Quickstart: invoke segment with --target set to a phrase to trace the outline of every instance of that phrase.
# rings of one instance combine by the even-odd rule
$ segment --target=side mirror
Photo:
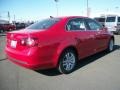
[[[107,27],[103,27],[102,30],[107,31],[108,31],[108,28]]]
[[[108,29],[103,23],[102,26],[101,30],[107,31]]]
[[[104,23],[102,26],[105,27]]]

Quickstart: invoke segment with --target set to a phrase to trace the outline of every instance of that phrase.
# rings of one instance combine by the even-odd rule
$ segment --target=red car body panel
[[[58,61],[59,63],[59,58],[61,54],[66,48],[70,47],[74,47],[76,50],[77,51],[79,60],[86,57],[94,54],[101,51],[106,49],[110,39],[112,36],[113,35],[106,30],[94,31],[67,31],[65,27],[70,18],[79,18],[78,16],[74,16],[72,17],[61,17],[61,20],[53,25],[47,30],[25,30],[15,31],[7,33],[7,38],[6,53],[9,60],[17,64],[25,67],[31,69],[40,69],[53,68],[57,67]],[[20,40],[24,38],[29,38],[27,37],[37,38],[38,40],[37,39],[38,44],[37,45],[32,47],[24,46],[23,47],[20,43]],[[17,41],[17,44],[15,48],[11,47],[11,42],[12,40]],[[82,18],[84,17],[79,17]]]

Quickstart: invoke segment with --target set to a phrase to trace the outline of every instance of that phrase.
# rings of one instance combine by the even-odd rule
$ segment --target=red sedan
[[[67,74],[72,72],[75,68],[77,60],[80,60],[86,57],[94,54],[104,50],[111,51],[113,50],[114,42],[114,37],[111,33],[107,31],[108,30],[94,20],[86,17],[76,16],[68,16],[70,17],[65,17],[51,18],[43,20],[32,25],[22,30],[16,31],[14,31],[7,33],[7,39],[6,52],[8,59],[16,64],[20,65],[33,70],[39,69],[58,68],[58,70],[62,73]]]

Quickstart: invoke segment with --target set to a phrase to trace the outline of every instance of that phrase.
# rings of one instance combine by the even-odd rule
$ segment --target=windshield
[[[106,22],[115,22],[115,17],[107,17]]]
[[[38,30],[43,29],[47,29],[60,20],[59,18],[49,18],[51,19],[46,19],[38,22],[29,26],[29,27],[26,28],[29,29],[36,29],[34,30],[40,29]]]
[[[120,22],[120,17],[118,17],[118,22]]]

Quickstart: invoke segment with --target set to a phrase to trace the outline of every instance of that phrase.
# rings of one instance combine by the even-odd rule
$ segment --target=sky
[[[44,18],[48,18],[50,16],[55,16],[53,17],[60,16],[74,16],[72,15],[79,16],[86,16],[86,12],[87,0],[58,0],[57,4],[58,10],[58,16],[57,13],[56,4],[55,0],[0,0],[0,19],[8,19],[8,10],[10,14],[10,18],[11,20],[24,21],[32,21],[39,20]],[[110,13],[118,13],[119,15],[120,9],[120,0],[88,0],[90,11],[90,17],[94,17],[98,16],[102,14]]]

